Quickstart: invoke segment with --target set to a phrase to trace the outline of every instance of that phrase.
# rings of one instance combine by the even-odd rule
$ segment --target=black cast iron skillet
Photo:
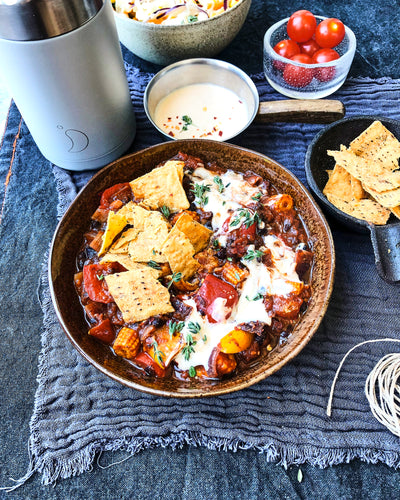
[[[346,146],[370,125],[374,120],[378,120],[393,133],[400,140],[400,121],[377,116],[367,115],[344,118],[326,127],[318,133],[308,147],[305,163],[306,178],[310,188],[322,206],[325,212],[349,228],[358,232],[370,233],[371,240],[375,257],[375,262],[379,276],[387,282],[400,284],[400,222],[393,214],[386,225],[382,226],[375,225],[355,218],[342,212],[329,202],[322,192],[328,178],[326,170],[334,167],[335,159],[327,154],[327,150],[339,150],[341,144]]]

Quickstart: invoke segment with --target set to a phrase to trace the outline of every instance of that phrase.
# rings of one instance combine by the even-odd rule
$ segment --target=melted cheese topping
[[[224,223],[234,212],[255,202],[252,198],[260,192],[258,188],[251,186],[241,175],[230,170],[220,175],[218,175],[202,167],[197,167],[191,176],[192,183],[208,186],[210,190],[206,194],[207,201],[202,207],[205,211],[213,213],[212,222],[212,228],[218,237]],[[221,246],[225,246],[226,242],[226,238],[218,238]],[[221,184],[214,181],[216,177],[220,179]],[[230,231],[236,228],[229,228]],[[224,186],[222,190],[220,186]]]
[[[259,250],[263,251],[270,250],[271,254],[272,266],[268,267],[255,258],[251,260],[241,259],[242,264],[248,269],[249,274],[239,290],[239,300],[227,320],[226,300],[218,297],[209,309],[217,323],[209,323],[207,317],[200,314],[193,299],[183,299],[186,305],[192,308],[190,315],[186,318],[182,333],[184,340],[190,333],[195,341],[194,350],[186,360],[182,350],[174,359],[181,370],[188,370],[192,367],[203,365],[207,370],[212,350],[216,348],[223,337],[236,328],[240,324],[258,321],[270,325],[271,317],[265,308],[263,299],[265,295],[273,295],[286,296],[293,291],[297,293],[303,284],[296,272],[296,253],[275,235],[267,235],[262,237],[264,245]],[[204,202],[201,207],[205,210],[213,213],[212,226],[220,244],[223,245],[226,237],[222,231],[223,224],[234,212],[254,202],[253,197],[259,193],[259,189],[250,185],[242,176],[232,171],[228,171],[220,176],[202,167],[197,167],[191,175],[191,182],[209,186],[209,190],[205,194]],[[200,330],[196,335],[191,334],[188,326],[190,322],[200,324]],[[221,179],[222,184],[213,180],[216,176]],[[249,245],[248,250],[255,250],[255,245]]]

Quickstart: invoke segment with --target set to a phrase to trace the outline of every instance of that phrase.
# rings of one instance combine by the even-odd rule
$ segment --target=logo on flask
[[[75,129],[66,129],[64,132],[65,136],[69,139],[70,143],[70,147],[67,152],[74,153],[79,153],[83,151],[88,147],[89,143],[89,137],[83,132],[79,130]],[[57,128],[63,131],[63,128],[60,124]]]

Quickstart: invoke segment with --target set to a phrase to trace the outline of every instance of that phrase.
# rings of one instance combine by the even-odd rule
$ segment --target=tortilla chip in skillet
[[[108,214],[106,229],[103,235],[102,244],[100,249],[98,253],[99,256],[105,253],[110,246],[113,242],[116,236],[123,230],[127,223],[126,218],[122,215],[109,211]]]

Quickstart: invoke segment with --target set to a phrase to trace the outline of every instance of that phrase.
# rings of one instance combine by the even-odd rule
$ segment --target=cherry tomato
[[[293,56],[300,53],[300,49],[297,43],[292,40],[284,39],[277,43],[274,48],[274,51],[281,56],[289,59]],[[274,61],[274,66],[278,69],[283,71],[284,67],[285,67],[285,63],[278,61]]]
[[[165,377],[166,373],[166,370],[160,367],[153,359],[150,355],[145,352],[140,352],[132,361],[138,366],[151,374],[161,378]]]
[[[100,202],[100,208],[109,208],[113,201],[119,199],[125,202],[129,200],[129,197],[132,193],[129,183],[120,183],[112,186],[106,189],[102,194]]]
[[[107,344],[111,344],[115,338],[115,334],[113,326],[109,318],[106,318],[90,329],[88,334],[95,337]]]
[[[284,70],[283,75],[284,80],[291,86],[301,88],[307,86],[311,82],[313,78],[314,72],[312,68],[306,68],[298,66],[291,64],[287,64]],[[312,62],[311,58],[305,54],[299,54],[292,57],[291,60],[305,64],[311,64]]]
[[[319,46],[323,48],[332,48],[338,45],[343,39],[345,35],[345,28],[343,23],[340,20],[333,18],[322,20],[322,22],[317,26],[315,33],[315,39]]]
[[[234,306],[238,300],[238,294],[235,288],[228,283],[208,273],[196,295],[195,300],[199,309],[204,311],[207,315],[209,322],[214,323],[226,320],[230,315]],[[217,302],[215,301],[218,299],[222,299]]]
[[[297,42],[305,42],[311,39],[314,34],[317,24],[315,16],[309,11],[305,10],[299,10],[292,14],[289,19],[287,26],[287,33],[291,39]]]
[[[320,48],[320,47],[315,40],[316,39],[310,39],[310,40],[298,44],[300,49],[300,52],[309,56],[310,57],[312,57],[316,51],[317,52]]]
[[[111,263],[106,263],[102,264],[98,263],[86,265],[83,268],[83,281],[85,290],[90,299],[96,302],[107,303],[115,302],[113,298],[109,292],[104,277],[109,274],[123,271],[126,269],[117,262],[113,262]]]
[[[326,49],[321,49],[314,54],[312,58],[312,64],[324,63],[336,60],[340,57],[338,53],[333,49],[328,48]],[[319,68],[315,69],[315,77],[322,82],[326,82],[332,80],[336,72],[335,67],[325,67],[323,68]]]

